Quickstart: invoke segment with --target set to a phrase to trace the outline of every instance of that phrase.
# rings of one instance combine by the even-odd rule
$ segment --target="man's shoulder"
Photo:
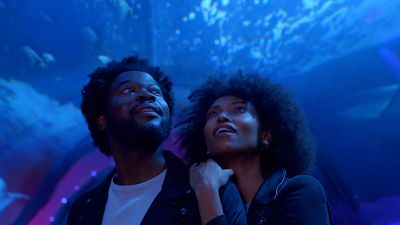
[[[114,170],[108,174],[108,176],[101,179],[90,187],[87,187],[87,190],[76,194],[76,197],[72,199],[68,215],[67,222],[68,225],[72,224],[76,225],[77,224],[82,224],[81,221],[82,217],[89,218],[96,220],[102,217],[102,213],[107,200],[108,192],[108,188],[110,184],[111,179],[115,172]]]
[[[168,150],[164,150],[164,154],[167,164],[167,169],[172,169],[177,171],[175,172],[188,172],[189,168],[189,166],[187,163],[177,156],[172,152]]]
[[[83,191],[79,193],[77,193],[76,197],[72,201],[72,205],[75,206],[81,206],[85,205],[90,202],[94,199],[99,200],[104,198],[106,200],[108,193],[108,189],[110,185],[111,180],[115,173],[115,170],[110,171],[112,172],[107,172],[107,176],[102,177],[102,179],[96,182],[89,187],[88,187]]]
[[[167,172],[163,187],[165,188],[168,187],[172,187],[180,189],[185,189],[190,188],[189,179],[189,165],[179,158],[173,153],[169,151],[165,150],[164,151],[164,155],[166,159]]]
[[[102,185],[101,184],[96,187],[86,191],[79,194],[78,195],[72,203],[74,205],[83,205],[87,202],[88,202],[99,194]]]

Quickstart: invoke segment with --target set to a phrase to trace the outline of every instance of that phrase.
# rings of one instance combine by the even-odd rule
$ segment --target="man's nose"
[[[141,102],[148,101],[154,102],[156,99],[157,98],[148,91],[146,90],[143,90],[139,91],[136,95],[136,99]]]

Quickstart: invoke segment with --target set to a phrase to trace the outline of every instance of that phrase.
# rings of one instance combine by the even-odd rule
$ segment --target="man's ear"
[[[100,115],[96,120],[97,125],[99,129],[103,131],[107,129],[107,124],[105,118],[105,116],[104,115]]]
[[[260,142],[265,143],[271,143],[273,142],[271,132],[269,129],[263,129],[263,130],[260,137]]]

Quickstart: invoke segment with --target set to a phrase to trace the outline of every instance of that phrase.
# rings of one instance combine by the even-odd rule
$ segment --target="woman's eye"
[[[248,110],[244,107],[240,106],[235,108],[235,112],[239,113],[243,113],[247,111]]]
[[[131,94],[137,92],[132,88],[125,88],[121,90],[121,93],[124,94]]]
[[[208,119],[213,117],[217,115],[218,113],[215,111],[210,111],[209,113],[208,111],[207,117]]]

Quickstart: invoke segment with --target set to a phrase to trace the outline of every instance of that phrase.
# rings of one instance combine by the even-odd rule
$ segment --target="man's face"
[[[164,99],[160,88],[157,82],[148,73],[139,71],[126,71],[117,76],[111,85],[107,111],[105,116],[107,125],[107,129],[110,135],[120,144],[133,148],[154,148],[159,146],[167,137],[170,131],[171,123],[170,111],[168,105]]]

